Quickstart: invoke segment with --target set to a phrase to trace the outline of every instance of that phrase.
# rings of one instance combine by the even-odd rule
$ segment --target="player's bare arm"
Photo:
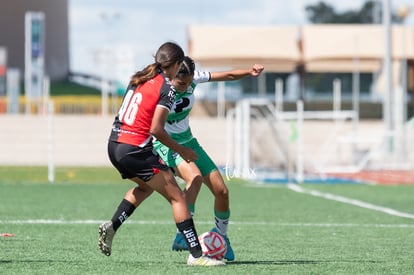
[[[155,110],[150,130],[151,135],[153,135],[158,140],[166,146],[177,152],[187,161],[195,161],[198,157],[196,153],[191,148],[185,147],[179,144],[171,138],[165,130],[164,127],[169,111],[165,107],[158,106]]]
[[[218,72],[211,72],[211,76],[210,80],[211,82],[216,81],[229,81],[238,80],[250,75],[251,76],[259,76],[264,69],[264,66],[260,64],[255,64],[249,69],[242,69],[226,71]]]

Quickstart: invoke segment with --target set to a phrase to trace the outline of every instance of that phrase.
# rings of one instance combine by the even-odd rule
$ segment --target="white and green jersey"
[[[165,129],[170,136],[178,143],[181,144],[185,143],[189,141],[193,138],[190,127],[189,122],[189,115],[191,111],[195,101],[194,90],[197,84],[210,81],[210,72],[205,72],[195,71],[193,81],[186,91],[182,93],[177,91],[175,102],[169,113],[166,124],[165,125]]]

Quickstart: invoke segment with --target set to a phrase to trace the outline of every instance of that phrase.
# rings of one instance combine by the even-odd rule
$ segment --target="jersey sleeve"
[[[211,77],[211,76],[210,72],[204,71],[195,71],[194,74],[193,83],[196,84],[197,84],[210,81]]]
[[[173,86],[168,83],[170,82],[164,82],[160,92],[160,96],[157,106],[160,106],[165,108],[169,110],[171,110],[175,100],[176,92]]]

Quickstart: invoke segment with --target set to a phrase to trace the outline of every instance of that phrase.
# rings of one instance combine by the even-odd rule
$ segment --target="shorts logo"
[[[173,152],[172,155],[173,159],[177,159],[180,155],[176,152]]]

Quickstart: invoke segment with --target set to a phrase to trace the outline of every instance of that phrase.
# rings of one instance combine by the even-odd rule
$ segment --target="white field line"
[[[368,209],[385,213],[389,215],[401,217],[405,218],[414,219],[414,214],[402,212],[394,209],[376,205],[372,204],[362,201],[354,199],[336,195],[328,193],[321,192],[319,191],[306,189],[301,187],[296,184],[287,184],[288,188],[291,190],[299,193],[308,194],[316,197],[320,197],[326,199],[340,202]]]
[[[380,228],[414,228],[414,224],[368,224],[346,223],[280,223],[276,222],[254,221],[249,222],[249,221],[244,222],[238,221],[233,221],[229,224],[237,226],[255,226],[286,227],[347,227]],[[42,225],[48,225],[46,224],[55,225],[98,225],[106,221],[103,220],[96,220],[88,219],[84,220],[42,219],[29,219],[27,220],[0,220],[0,224],[12,224],[23,225],[27,224]],[[174,221],[155,221],[157,220],[149,221],[138,221],[130,220],[126,222],[130,224],[149,225],[166,225],[170,226],[174,225]],[[196,224],[211,224],[213,221],[197,221]]]

